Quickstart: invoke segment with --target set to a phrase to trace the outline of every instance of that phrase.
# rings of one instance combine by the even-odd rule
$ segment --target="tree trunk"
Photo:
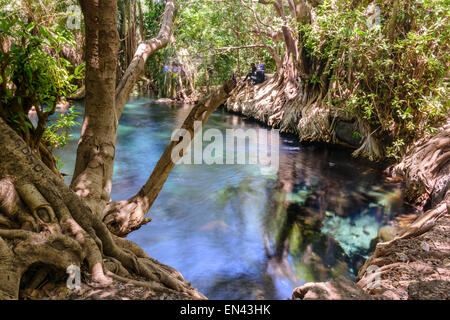
[[[137,35],[136,33],[137,29],[136,25],[137,21],[136,10],[136,0],[130,0],[128,4],[126,5],[130,6],[127,9],[128,16],[127,25],[126,40],[126,44],[127,42],[125,55],[126,67],[128,67],[131,62],[137,47]]]
[[[77,151],[77,157],[74,174],[70,187],[80,196],[85,198],[98,217],[102,217],[104,208],[110,197],[118,121],[134,85],[143,71],[145,62],[149,55],[167,44],[173,20],[174,0],[168,0],[160,32],[157,37],[141,43],[116,89],[116,68],[119,39],[117,29],[117,1],[105,1],[80,0],[86,26],[86,107],[81,136]]]
[[[151,220],[145,216],[158,195],[175,164],[171,159],[172,152],[181,141],[171,141],[158,162],[148,180],[138,193],[130,199],[122,201],[109,203],[105,211],[106,215],[104,220],[108,227],[115,235],[124,236],[133,231],[139,228],[144,224]],[[201,121],[205,124],[211,113],[226,101],[234,87],[234,81],[230,80],[217,90],[194,106],[180,128],[188,130],[192,140],[194,136],[194,121]]]
[[[80,2],[85,20],[86,46],[86,87],[85,112],[81,135],[77,151],[77,159],[71,187],[79,196],[86,198],[97,216],[101,216],[104,204],[109,201],[110,197],[118,120],[114,111],[114,97],[116,78],[116,67],[119,41],[117,29],[117,2],[106,0],[93,1],[89,0],[81,0]]]
[[[131,62],[125,72],[115,91],[115,102],[117,117],[119,118],[122,113],[134,85],[144,71],[145,63],[148,57],[154,52],[166,46],[168,43],[172,27],[175,2],[174,0],[167,0],[161,28],[159,34],[154,38],[150,40],[141,42],[138,47]]]
[[[182,292],[186,298],[205,298],[183,280],[178,272],[150,258],[135,244],[126,240],[114,237],[83,199],[79,197],[33,153],[26,143],[0,118],[0,140],[2,144],[0,151],[1,166],[0,171],[0,299],[17,299],[19,295],[19,287],[23,274],[31,267],[38,264],[45,277],[47,271],[64,273],[71,264],[82,267],[85,263],[91,280],[99,285],[107,286],[114,282],[111,278],[124,282],[132,282],[155,292]],[[21,284],[25,287],[42,279],[42,273],[38,272],[34,275],[40,279]]]

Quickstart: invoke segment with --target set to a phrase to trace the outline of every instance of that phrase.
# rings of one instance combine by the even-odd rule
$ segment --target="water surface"
[[[370,251],[371,240],[375,238],[379,227],[388,223],[392,217],[403,212],[401,187],[385,181],[380,168],[352,158],[349,151],[324,146],[300,144],[294,136],[282,135],[280,139],[280,169],[275,175],[262,175],[257,165],[176,165],[149,213],[154,220],[127,237],[142,246],[149,255],[179,270],[188,281],[208,297],[214,299],[286,299],[291,297],[292,289],[308,281],[325,281],[340,275],[353,276]],[[147,99],[137,99],[127,104],[120,122],[117,141],[112,200],[120,200],[133,196],[145,182],[168,143],[173,129],[184,120],[190,107],[159,105]],[[253,121],[218,109],[212,115],[204,129],[251,128],[271,130]],[[74,140],[70,141],[65,148],[54,152],[65,164],[62,171],[72,174],[80,128],[73,131]],[[70,174],[65,181],[70,181]]]

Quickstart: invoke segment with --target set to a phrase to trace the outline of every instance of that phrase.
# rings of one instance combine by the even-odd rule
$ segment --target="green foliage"
[[[65,164],[64,161],[63,163],[60,157],[57,157],[55,158],[57,170],[60,171],[62,170]]]
[[[144,13],[144,26],[145,38],[149,38],[153,37],[157,35],[160,29],[160,18],[164,12],[165,6],[165,2],[163,1],[145,0],[145,4],[148,9]]]
[[[46,144],[53,148],[60,148],[65,146],[68,140],[74,139],[69,133],[73,127],[80,125],[81,124],[75,120],[81,113],[74,110],[74,105],[67,110],[66,114],[58,113],[58,117],[56,121],[52,124],[48,125],[43,135],[43,139]]]
[[[357,131],[353,132],[353,137],[357,139],[361,139],[362,137],[361,133]]]
[[[46,129],[46,123],[50,115],[54,113],[61,98],[66,96],[76,89],[75,81],[82,78],[84,74],[84,64],[73,68],[70,63],[59,55],[63,45],[74,45],[72,34],[57,24],[47,28],[34,22],[24,23],[22,18],[16,14],[12,14],[0,20],[0,39],[2,43],[9,43],[0,49],[0,116],[6,120],[25,140],[31,147],[35,148],[44,136],[44,142],[54,147],[64,145],[68,137],[67,133],[58,133],[75,125],[74,118],[77,114],[72,110],[65,116],[61,116],[56,123]],[[33,107],[39,121],[34,127],[27,115]]]
[[[398,138],[400,139],[396,139],[392,144],[392,145],[387,147],[387,156],[390,157],[394,158],[397,160],[399,160],[402,149],[403,148],[405,144],[403,140],[404,139]]]
[[[250,71],[249,67],[250,63],[260,60],[265,64],[266,72],[271,72],[275,71],[275,65],[269,53],[264,48],[243,48],[239,50],[226,48],[243,46],[260,42],[254,31],[254,20],[249,10],[243,8],[239,0],[229,0],[222,2],[208,2],[197,0],[182,0],[177,2],[179,7],[176,13],[175,23],[173,28],[175,41],[172,46],[159,51],[150,57],[147,61],[147,68],[152,79],[157,83],[156,87],[161,88],[160,96],[166,94],[164,90],[168,85],[167,81],[172,81],[162,70],[162,66],[168,64],[181,65],[185,68],[189,68],[194,82],[195,89],[199,90],[206,86],[216,86],[231,78],[234,71],[237,76],[243,76]],[[149,12],[145,13],[145,17],[147,34],[154,36],[159,30],[159,19],[164,9],[163,2],[157,3],[150,1],[147,5]],[[270,16],[270,11],[263,6],[260,13]]]
[[[24,133],[27,129],[32,129],[33,127],[27,115],[26,116],[23,112],[19,112],[15,114],[14,114],[7,119],[7,122],[11,125],[16,126],[20,132]]]
[[[33,104],[50,108],[55,104],[57,98],[74,90],[75,86],[71,84],[71,80],[82,76],[83,67],[77,67],[75,74],[68,74],[69,62],[62,58],[56,58],[48,52],[60,52],[62,43],[69,43],[73,41],[67,32],[58,29],[53,32],[32,22],[26,25],[19,20],[6,18],[0,21],[0,38],[9,37],[13,39],[8,52],[0,51],[0,62],[3,66],[1,70],[0,82],[12,85],[6,87],[2,100],[6,105],[10,99],[15,98],[20,102],[29,98]]]
[[[329,68],[323,72],[329,75],[329,86],[331,90],[328,101],[331,106],[344,108],[366,121],[372,130],[379,128],[379,136],[388,143],[387,155],[396,158],[403,153],[408,143],[427,133],[432,132],[447,115],[449,108],[447,92],[448,87],[449,43],[448,2],[440,0],[407,0],[389,1],[379,0],[375,2],[380,12],[378,24],[374,18],[374,8],[369,1],[337,1],[325,0],[316,10],[317,18],[312,24],[300,25],[299,29],[303,36],[308,56],[312,59],[318,59],[329,63]]]

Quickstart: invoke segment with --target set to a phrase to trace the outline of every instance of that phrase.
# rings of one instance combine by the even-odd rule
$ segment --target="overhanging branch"
[[[116,110],[117,118],[120,118],[126,103],[135,83],[142,74],[144,70],[145,63],[147,59],[151,54],[164,47],[168,44],[173,23],[173,16],[175,5],[175,0],[167,0],[163,18],[161,28],[157,36],[149,40],[141,42],[138,47],[130,64],[127,68],[121,80],[116,88],[115,106]]]
[[[171,141],[156,165],[153,171],[145,184],[136,195],[129,199],[118,202],[112,202],[108,204],[105,210],[105,216],[103,220],[113,234],[120,236],[124,236],[133,231],[150,221],[150,219],[144,217],[157,197],[170,173],[175,165],[172,159],[172,152],[181,141]],[[195,121],[201,121],[205,124],[211,113],[227,100],[235,85],[234,81],[230,80],[214,92],[205,98],[192,108],[192,109],[180,128],[190,132],[191,142],[194,137],[194,125]]]

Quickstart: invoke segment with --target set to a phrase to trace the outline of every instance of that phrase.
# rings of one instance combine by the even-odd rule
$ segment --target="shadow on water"
[[[376,237],[379,227],[386,224],[395,216],[404,212],[402,186],[386,182],[380,169],[352,158],[349,151],[325,146],[300,144],[294,136],[280,135],[279,172],[273,175],[261,175],[256,165],[176,165],[150,211],[153,221],[127,237],[140,245],[153,257],[176,268],[204,294],[213,299],[257,299],[261,298],[284,299],[289,298],[294,287],[309,281],[324,281],[343,274],[352,277],[369,253],[371,240]],[[155,104],[145,99],[138,99],[128,104],[120,121],[117,143],[112,200],[118,200],[133,196],[146,180],[168,143],[173,129],[182,122],[189,111],[189,107],[171,107]],[[223,131],[228,128],[255,128],[268,131],[263,125],[218,109],[212,115],[204,129],[215,128]],[[64,149],[55,151],[65,165],[63,171],[68,173],[73,171],[77,141],[72,139]],[[72,133],[78,140],[80,128]]]

